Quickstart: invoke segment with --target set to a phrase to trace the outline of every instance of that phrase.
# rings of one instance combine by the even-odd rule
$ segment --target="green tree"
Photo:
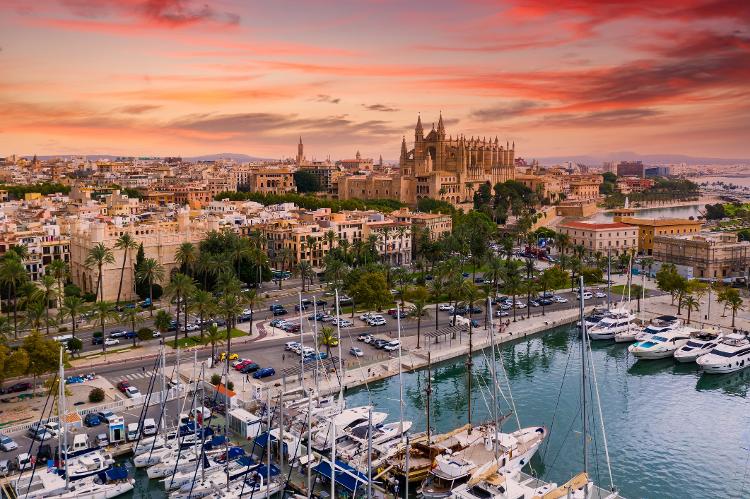
[[[104,340],[105,333],[105,324],[118,320],[119,316],[114,309],[114,305],[110,302],[106,301],[100,301],[93,304],[91,310],[95,322],[99,324],[103,340]],[[106,352],[106,346],[104,341],[102,343],[102,350]]]
[[[684,298],[683,302],[683,306],[685,306],[687,310],[687,324],[690,324],[691,318],[691,313],[693,310],[698,311],[700,307],[699,300],[692,295],[689,295]]]
[[[309,172],[300,170],[293,174],[295,185],[298,193],[304,193],[317,192],[321,190],[321,186],[317,176]]]
[[[179,265],[180,271],[192,276],[198,262],[198,251],[194,244],[190,242],[183,242],[178,248],[175,254],[175,260]]]
[[[417,321],[417,349],[421,348],[420,344],[421,334],[421,326],[422,318],[426,311],[429,295],[428,290],[423,286],[417,286],[410,294],[410,300],[412,304],[409,314],[412,317],[416,317]]]
[[[743,309],[743,301],[740,295],[738,290],[734,288],[727,288],[720,298],[720,302],[724,303],[725,307],[729,308],[732,312],[732,322],[731,326],[735,328],[735,321],[737,312]]]
[[[36,380],[38,376],[54,371],[58,368],[60,348],[59,344],[53,340],[44,337],[37,331],[33,331],[24,338],[21,347],[28,354],[28,364],[26,374],[33,376],[33,380],[34,394],[36,387]]]
[[[6,348],[7,356],[3,358],[3,362],[2,369],[0,369],[0,386],[5,379],[23,375],[28,373],[29,361],[29,354],[24,348],[18,348],[14,350],[9,350],[3,344],[0,349]]]
[[[522,282],[520,264],[517,260],[511,260],[506,262],[503,278],[503,284],[504,292],[512,297],[513,305],[512,307],[513,311],[513,321],[516,322],[516,298],[522,291]]]
[[[211,345],[212,359],[216,359],[216,345],[219,345],[225,342],[225,335],[221,332],[216,324],[211,324],[206,331],[206,340]]]
[[[58,302],[57,304],[58,308],[62,306],[62,299],[64,295],[64,289],[63,284],[69,274],[69,266],[63,259],[55,259],[46,266],[46,272],[53,276],[57,282],[57,292]]]
[[[439,316],[438,314],[440,301],[446,289],[445,283],[445,279],[442,275],[438,275],[433,277],[433,279],[430,284],[430,292],[431,296],[435,303],[435,331],[439,330]]]
[[[382,311],[382,308],[392,303],[392,297],[389,291],[385,276],[382,272],[375,272],[368,272],[362,275],[360,279],[351,287],[349,291],[353,300],[358,304],[367,308]]]
[[[88,399],[90,403],[102,403],[105,399],[105,391],[101,388],[94,388],[89,392]]]
[[[682,279],[677,270],[675,265],[671,264],[663,264],[655,276],[655,279],[657,284],[657,288],[662,291],[670,294],[672,299],[672,304],[674,304],[675,292],[682,283]]]
[[[216,310],[216,305],[212,294],[208,291],[195,289],[193,293],[192,298],[190,301],[190,307],[193,312],[198,315],[200,322],[200,333],[201,343],[204,339],[204,323],[206,319],[214,314]]]
[[[78,338],[70,338],[67,342],[67,347],[73,355],[76,355],[82,350],[83,346],[83,342]]]
[[[302,282],[302,292],[305,292],[305,286],[308,279],[311,286],[314,274],[311,263],[306,260],[301,260],[297,265],[296,271]]]
[[[13,324],[14,338],[18,338],[18,318],[17,314],[18,308],[18,295],[17,291],[19,286],[28,280],[28,274],[24,265],[20,259],[13,253],[7,253],[3,258],[0,264],[0,282],[8,287],[11,298],[13,302]]]
[[[254,315],[255,315],[255,310],[261,308],[265,302],[265,298],[254,289],[252,289],[244,293],[244,301],[248,308],[250,309],[251,313],[249,325],[249,335],[252,335]]]
[[[128,256],[129,250],[137,250],[139,246],[138,242],[128,233],[123,233],[117,240],[114,245],[114,248],[123,251],[123,257],[118,287],[118,292],[116,300],[116,306],[119,306],[124,276],[125,268]]]
[[[323,326],[319,331],[317,341],[319,345],[325,346],[327,351],[328,357],[330,357],[330,350],[332,346],[338,345],[338,339],[335,331],[333,327],[327,326]]]
[[[153,299],[153,290],[155,281],[161,282],[164,278],[165,272],[163,266],[156,260],[152,258],[145,258],[136,270],[136,278],[138,281],[147,283],[149,290],[149,299],[151,303],[150,311],[150,315],[153,316],[153,310],[154,306]]]
[[[85,260],[85,264],[86,268],[91,269],[96,268],[98,272],[96,290],[95,294],[98,300],[103,300],[103,266],[106,264],[111,264],[115,263],[114,255],[111,249],[107,248],[104,244],[100,242],[93,246],[89,251]]]
[[[147,327],[142,327],[144,328],[140,328],[137,332],[137,336],[140,341],[147,341],[153,339],[153,331],[152,329]]]
[[[136,326],[143,323],[145,321],[138,308],[134,307],[127,307],[120,313],[120,320],[124,323],[129,324],[131,331],[136,332]],[[137,337],[133,336],[133,346],[136,346],[136,341]]]
[[[44,275],[39,279],[38,283],[41,293],[41,297],[43,301],[45,309],[45,316],[46,334],[49,335],[49,327],[51,322],[49,314],[50,302],[56,302],[57,298],[57,283],[53,275]]]
[[[180,322],[181,309],[184,311],[184,337],[188,337],[187,325],[188,307],[188,299],[196,289],[195,283],[191,277],[181,273],[175,273],[172,277],[165,289],[165,295],[176,302],[176,318],[175,343],[179,334]]]
[[[227,355],[231,354],[231,336],[232,330],[236,327],[237,319],[244,309],[244,299],[241,293],[237,292],[225,292],[221,297],[218,304],[218,309],[226,321]]]
[[[77,318],[87,310],[86,303],[79,296],[66,296],[63,300],[62,306],[59,312],[60,318],[70,317],[72,322],[72,334],[75,338],[77,327]]]
[[[159,309],[154,318],[154,326],[160,333],[163,337],[169,329],[171,325],[172,319],[172,315],[167,311],[163,309]],[[175,342],[177,339],[175,336]]]

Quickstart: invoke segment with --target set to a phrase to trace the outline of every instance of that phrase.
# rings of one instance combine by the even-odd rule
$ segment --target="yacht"
[[[369,412],[372,407],[364,406],[344,410],[329,420],[318,425],[317,429],[313,430],[312,441],[313,447],[319,450],[327,450],[332,446],[333,438],[332,423],[336,428],[335,432],[337,440],[346,437],[351,430],[360,425],[367,425],[369,420]],[[375,425],[382,423],[388,418],[388,413],[376,412],[372,412],[372,424]]]
[[[440,499],[449,497],[454,488],[469,481],[473,473],[486,463],[494,459],[494,445],[497,438],[499,453],[499,472],[515,469],[519,470],[528,463],[548,434],[546,427],[526,427],[511,433],[496,433],[493,424],[488,426],[475,428],[455,436],[466,438],[467,444],[463,450],[454,453],[448,452],[437,456],[427,477],[422,484],[420,491],[424,499]]]
[[[595,340],[614,339],[616,334],[620,332],[628,331],[636,318],[634,314],[625,308],[610,309],[608,314],[597,323],[587,330],[590,339]]]
[[[639,332],[635,338],[636,341],[640,341],[647,340],[650,336],[674,329],[679,327],[683,324],[681,320],[672,316],[661,316],[654,319],[645,327]]]
[[[27,499],[108,499],[117,497],[133,490],[135,481],[127,476],[127,471],[123,468],[119,467],[108,470],[100,476],[93,476],[70,482],[67,486],[64,478],[53,469],[44,471],[40,470],[20,477],[15,484],[16,497]]]
[[[634,343],[628,347],[628,351],[637,358],[642,359],[658,359],[672,357],[675,351],[687,343],[692,334],[699,330],[688,327],[682,326],[674,329],[669,329],[659,333],[652,334],[648,339]]]
[[[724,337],[719,344],[708,353],[697,358],[695,362],[707,373],[729,373],[741,370],[750,366],[750,342],[744,334],[732,333]]]
[[[612,499],[618,497],[616,493],[609,493],[603,496],[589,478],[588,473],[580,473],[564,484],[559,486],[555,483],[546,483],[532,477],[517,472],[504,474],[498,473],[472,478],[469,482],[454,489],[451,495],[451,499],[556,499],[560,498],[573,499],[595,498]]]
[[[722,334],[720,329],[704,329],[693,333],[686,343],[674,352],[674,358],[679,362],[695,362],[697,358],[708,353],[721,342]]]
[[[68,476],[70,481],[73,481],[96,475],[111,468],[114,461],[111,455],[100,450],[94,450],[72,458],[68,458],[65,468],[65,472]]]
[[[635,341],[642,332],[641,326],[637,322],[633,322],[628,324],[627,328],[618,332],[614,334],[614,339],[616,343],[626,343]]]

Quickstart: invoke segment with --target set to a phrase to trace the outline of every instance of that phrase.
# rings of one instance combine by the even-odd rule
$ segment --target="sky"
[[[0,0],[0,155],[52,154],[195,155],[229,152],[272,158],[293,157],[301,135],[308,159],[351,158],[358,149],[364,157],[398,159],[402,135],[411,144],[418,114],[428,130],[442,113],[448,134],[497,138],[516,142],[516,155],[526,158],[625,151],[733,158],[750,158],[750,0],[434,0],[428,1],[288,0]]]

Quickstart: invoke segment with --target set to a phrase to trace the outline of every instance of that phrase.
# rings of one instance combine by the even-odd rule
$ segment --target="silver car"
[[[11,438],[5,435],[0,435],[0,447],[3,451],[8,452],[17,449],[18,447],[17,443]]]

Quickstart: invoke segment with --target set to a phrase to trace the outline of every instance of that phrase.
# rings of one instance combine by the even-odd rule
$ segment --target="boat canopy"
[[[353,493],[357,491],[357,487],[366,486],[368,482],[368,477],[342,461],[336,460],[335,464],[336,468],[336,483]],[[330,461],[324,461],[313,467],[313,471],[331,480],[331,468]]]
[[[124,480],[128,478],[128,472],[126,468],[122,466],[116,466],[105,471],[100,473],[99,475],[103,482],[108,481],[113,481]]]

